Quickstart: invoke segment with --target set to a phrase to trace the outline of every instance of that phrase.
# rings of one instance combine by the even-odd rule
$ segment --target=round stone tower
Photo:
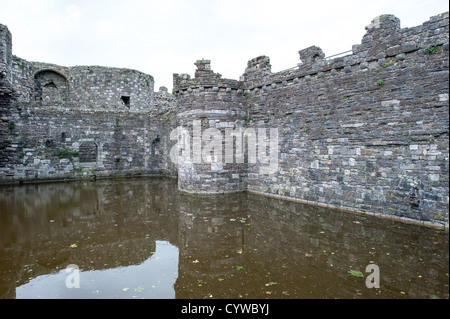
[[[178,167],[178,186],[180,190],[198,193],[220,193],[241,191],[245,189],[247,178],[244,156],[244,142],[242,136],[243,129],[246,123],[245,100],[242,82],[234,80],[222,79],[220,74],[213,72],[210,67],[210,60],[196,60],[197,69],[193,78],[186,74],[174,74],[174,88],[177,96],[178,130],[170,137],[178,140],[177,148],[175,148]]]

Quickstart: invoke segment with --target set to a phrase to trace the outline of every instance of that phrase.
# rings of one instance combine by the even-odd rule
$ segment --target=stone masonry
[[[269,56],[262,56],[249,60],[243,75],[239,80],[225,79],[211,69],[211,61],[203,59],[195,62],[197,69],[193,78],[186,74],[174,74],[174,95],[168,93],[165,87],[154,93],[152,76],[134,70],[89,66],[64,67],[46,63],[30,62],[12,55],[12,37],[6,26],[0,25],[0,183],[21,182],[52,179],[70,179],[152,174],[177,176],[179,190],[195,193],[217,193],[246,191],[325,206],[448,225],[449,191],[448,89],[449,85],[449,12],[432,17],[420,26],[401,29],[399,19],[391,15],[378,16],[366,27],[367,31],[359,45],[354,45],[348,55],[328,59],[317,45],[299,51],[300,63],[296,67],[272,74]],[[268,173],[261,170],[261,165],[251,161],[253,155],[249,150],[255,141],[269,140],[269,129],[277,129],[277,170]],[[185,160],[173,163],[173,150],[178,154],[184,154]],[[238,138],[243,143],[242,153],[236,146]],[[261,136],[258,129],[267,129],[267,136]],[[231,146],[234,154],[228,154],[226,146]],[[227,140],[227,132],[233,132],[233,138]],[[259,132],[257,137],[248,132]]]
[[[193,164],[188,161],[178,172],[179,188],[191,192],[230,191],[244,188],[252,192],[316,204],[417,220],[430,220],[448,223],[449,191],[448,89],[449,85],[449,14],[445,13],[434,17],[418,27],[401,29],[399,19],[391,15],[379,16],[372,21],[360,45],[355,45],[349,55],[328,59],[319,47],[314,46],[299,51],[301,62],[296,68],[272,74],[269,56],[261,56],[250,60],[240,81],[227,80],[212,72],[208,61],[198,61],[195,77],[174,74],[174,83],[177,100],[179,125],[188,125],[203,118],[203,127],[229,127],[278,128],[278,169],[273,174],[260,174],[259,166],[248,162],[221,167],[219,174],[214,172],[217,164]],[[210,115],[221,109],[229,111],[216,121]]]
[[[164,87],[158,92],[153,92],[154,81],[152,76],[134,70],[92,66],[64,67],[46,63],[30,62],[12,55],[11,35],[6,27],[1,24],[0,34],[0,182],[23,182],[37,180],[56,180],[144,174],[176,175],[176,166],[168,159],[170,147],[170,140],[165,138],[176,124],[174,97]]]

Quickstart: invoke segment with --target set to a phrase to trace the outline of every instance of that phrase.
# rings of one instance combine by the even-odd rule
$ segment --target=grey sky
[[[162,85],[172,89],[172,73],[188,73],[193,75],[195,60],[205,58],[212,60],[212,69],[227,78],[238,79],[245,69],[248,60],[260,55],[269,55],[274,72],[295,66],[299,61],[298,51],[312,45],[320,46],[327,56],[349,50],[353,44],[359,44],[365,32],[364,28],[375,17],[381,14],[393,14],[400,18],[402,28],[421,24],[432,16],[449,10],[448,0],[395,0],[360,1],[342,0],[338,1],[248,0],[162,0],[158,1],[114,0],[0,0],[0,23],[7,25],[13,36],[13,54],[30,61],[49,62],[66,66],[83,65],[96,65],[131,68],[153,75],[155,79],[155,91]]]

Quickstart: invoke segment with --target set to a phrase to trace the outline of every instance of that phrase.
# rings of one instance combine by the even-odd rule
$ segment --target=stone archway
[[[54,70],[49,69],[45,69],[37,72],[34,76],[34,81],[35,101],[66,101],[68,97],[68,83],[66,77],[61,73]]]

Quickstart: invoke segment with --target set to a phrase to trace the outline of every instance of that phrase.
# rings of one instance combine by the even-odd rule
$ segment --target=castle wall
[[[300,51],[301,63],[297,69],[256,77],[252,74],[269,68],[267,59],[254,71],[250,60],[245,76],[249,78],[247,106],[250,110],[250,125],[279,128],[279,169],[272,175],[260,175],[257,169],[249,170],[248,190],[279,195],[322,204],[418,219],[448,220],[449,196],[448,186],[449,166],[448,116],[449,112],[448,91],[449,86],[448,13],[434,17],[420,27],[400,29],[398,19],[392,16],[381,16],[372,22],[360,45],[353,47],[353,54],[339,58],[326,60],[320,48],[314,47]]]
[[[448,188],[448,110],[449,46],[448,35],[449,25],[448,12],[434,17],[420,26],[401,29],[399,19],[390,15],[377,16],[368,27],[360,45],[353,46],[351,54],[327,60],[321,49],[315,46],[299,51],[301,62],[296,68],[272,74],[269,57],[261,56],[250,60],[239,84],[242,90],[238,104],[245,120],[244,129],[253,128],[257,134],[259,128],[266,128],[267,135],[256,138],[259,149],[269,152],[270,128],[276,129],[278,134],[277,169],[267,172],[261,171],[262,162],[250,162],[250,155],[246,159],[246,166],[233,162],[246,176],[247,190],[321,205],[422,220],[448,222],[449,195]],[[204,99],[197,82],[202,81],[202,73],[196,73],[195,78],[175,75],[174,85],[178,95],[177,108],[181,111],[199,108],[206,110],[213,102]],[[201,185],[206,185],[209,191],[218,192],[222,190],[209,187],[210,171],[199,172],[189,166],[178,175],[186,180],[185,185],[200,185],[195,191],[204,192]],[[229,174],[222,189],[239,191]],[[212,96],[234,110],[236,106],[220,98],[217,90]],[[238,117],[219,119],[224,123],[238,123]],[[200,116],[209,119],[206,113]],[[260,148],[265,138],[266,145]],[[257,156],[262,152],[258,149]]]
[[[11,62],[12,54],[12,41],[11,34],[7,28],[7,27],[0,24],[0,166],[3,166],[10,162],[12,155],[6,147],[6,146],[11,144],[11,137],[9,134],[9,125],[7,120],[11,115],[11,111],[10,106],[15,97],[15,96],[12,84]]]
[[[11,54],[11,36],[6,27],[2,26],[1,49],[2,73],[0,90],[1,106],[0,167],[0,183],[39,180],[84,178],[144,174],[161,174],[172,175],[176,174],[176,166],[170,161],[169,153],[172,143],[169,138],[171,129],[175,126],[174,97],[166,92],[154,92],[154,81],[152,76],[135,70],[93,66],[66,67],[45,63],[27,61]]]
[[[124,111],[120,112],[61,109],[62,107],[25,108],[18,119],[10,120],[15,126],[11,133],[17,136],[9,147],[16,155],[16,159],[0,169],[3,181],[47,179],[80,178],[94,176],[113,176],[137,174],[173,174],[174,172],[168,160],[169,139],[171,120],[148,114],[146,116],[135,114],[131,115]]]
[[[449,195],[448,181],[449,47],[449,14],[443,13],[416,27],[401,29],[399,18],[389,15],[378,16],[370,24],[360,44],[353,46],[351,54],[332,59],[326,58],[320,47],[314,46],[299,51],[301,63],[296,67],[272,74],[269,57],[261,56],[250,60],[240,80],[225,79],[212,71],[209,60],[197,60],[195,76],[173,74],[176,99],[164,89],[154,93],[152,76],[134,70],[88,66],[67,67],[27,61],[12,55],[10,34],[6,27],[0,26],[0,183],[30,180],[145,174],[165,174],[177,176],[179,190],[197,193],[217,193],[247,191],[328,206],[392,216],[448,223]]]
[[[25,103],[38,103],[42,105],[53,105],[57,103],[62,103],[73,108],[94,109],[124,109],[144,111],[153,108],[154,80],[152,76],[135,70],[96,66],[85,66],[65,67],[52,64],[27,61],[13,55],[12,62],[12,80],[19,95],[18,102]],[[56,87],[57,94],[52,97],[45,93],[45,88],[53,83]]]

